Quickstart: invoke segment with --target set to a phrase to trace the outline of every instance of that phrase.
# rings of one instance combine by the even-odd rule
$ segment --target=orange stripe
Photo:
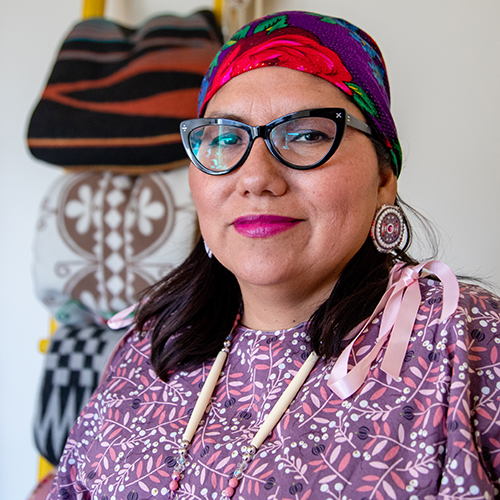
[[[80,80],[72,82],[65,82],[49,84],[45,89],[44,94],[48,94],[52,99],[54,94],[66,94],[86,90],[108,88],[127,80],[137,75],[152,72],[156,72],[165,73],[168,79],[168,72],[184,72],[198,74],[201,78],[205,73],[208,68],[211,61],[217,52],[219,47],[214,44],[209,48],[196,50],[183,48],[181,49],[171,49],[168,53],[156,51],[145,55],[131,62],[119,70],[103,78],[94,80]]]
[[[123,147],[150,146],[175,143],[180,141],[180,134],[167,134],[159,136],[140,138],[72,138],[66,139],[62,138],[52,139],[36,139],[32,138],[28,139],[28,146],[36,148],[82,148],[105,147]]]
[[[134,116],[172,118],[178,118],[183,119],[196,117],[197,113],[197,97],[200,89],[184,89],[162,93],[130,101],[120,102],[95,102],[83,101],[61,94],[48,92],[49,86],[43,96],[43,99],[52,100],[63,105],[95,112]]]

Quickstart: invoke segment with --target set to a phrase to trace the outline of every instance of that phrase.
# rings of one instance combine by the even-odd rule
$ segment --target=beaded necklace
[[[253,438],[249,445],[242,449],[242,458],[222,494],[222,498],[231,498],[250,463],[264,441],[276,426],[302,386],[315,365],[318,358],[316,353],[312,352],[287,387]],[[174,471],[171,476],[169,499],[174,499],[184,472],[189,464],[187,460],[189,448],[212,396],[214,390],[218,382],[230,349],[234,331],[239,321],[239,315],[230,333],[224,342],[222,350],[218,354],[200,393],[179,445]]]

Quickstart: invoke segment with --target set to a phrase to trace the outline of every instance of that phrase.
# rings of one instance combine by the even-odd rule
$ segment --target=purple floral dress
[[[237,500],[376,499],[500,499],[500,338],[497,331],[500,324],[500,299],[476,286],[462,285],[458,310],[445,324],[439,322],[442,292],[440,283],[424,278],[419,280],[422,300],[400,377],[397,381],[380,370],[381,350],[360,390],[343,401],[326,384],[334,362],[320,359],[293,403],[252,461],[232,498]],[[212,364],[208,362],[193,371],[175,373],[168,384],[159,379],[150,365],[150,334],[131,331],[111,363],[108,376],[80,415],[69,437],[49,499],[128,500],[167,498],[178,444],[197,397]],[[241,448],[249,442],[311,349],[303,324],[293,329],[265,332],[239,327],[210,408],[198,430],[190,448],[189,465],[175,497],[180,500],[219,499],[242,455]],[[375,340],[380,325],[377,317],[356,342],[353,352],[359,358]]]

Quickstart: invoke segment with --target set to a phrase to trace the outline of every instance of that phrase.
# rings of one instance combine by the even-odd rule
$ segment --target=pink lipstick
[[[241,217],[232,222],[237,233],[243,236],[251,238],[265,238],[273,236],[286,231],[292,228],[301,222],[301,220],[288,217],[272,215],[251,215],[247,216]]]

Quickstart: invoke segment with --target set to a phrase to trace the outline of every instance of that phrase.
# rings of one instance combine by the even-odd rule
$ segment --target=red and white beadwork
[[[375,246],[380,253],[388,253],[400,246],[405,236],[406,230],[406,222],[402,211],[397,206],[391,205],[383,205],[377,212],[373,221],[371,231],[371,235]]]

